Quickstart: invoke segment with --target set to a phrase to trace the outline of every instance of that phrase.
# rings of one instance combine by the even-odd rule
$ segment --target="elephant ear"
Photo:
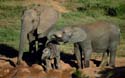
[[[47,35],[47,31],[48,33],[50,29],[51,31],[51,29],[57,21],[59,17],[59,13],[54,9],[50,7],[45,6],[44,5],[41,9],[39,20],[39,23],[37,31],[38,34],[42,34],[41,33],[45,35],[46,33]]]
[[[69,42],[74,43],[83,41],[87,38],[87,34],[86,33],[83,29],[76,27],[74,28],[73,28],[71,36]]]

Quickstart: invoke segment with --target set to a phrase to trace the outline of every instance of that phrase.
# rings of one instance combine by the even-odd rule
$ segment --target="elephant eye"
[[[63,35],[65,32],[66,31],[62,31]]]
[[[32,23],[36,22],[34,21],[36,20],[32,20]]]

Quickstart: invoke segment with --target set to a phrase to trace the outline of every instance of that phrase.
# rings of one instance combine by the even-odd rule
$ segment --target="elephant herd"
[[[60,30],[54,31],[55,32],[50,32],[58,20],[60,15],[60,13],[52,7],[43,5],[45,6],[40,6],[29,8],[25,10],[24,10],[21,21],[21,32],[20,36],[19,53],[17,64],[20,64],[22,59],[23,54],[23,50],[27,39],[28,39],[29,43],[30,52],[35,52],[36,50],[36,45],[38,45],[38,50],[40,46],[41,47],[44,48],[39,51],[42,53],[41,58],[43,60],[45,60],[46,64],[46,68],[48,71],[51,67],[52,60],[56,60],[54,61],[55,67],[53,68],[60,68],[60,63],[59,65],[60,59],[59,42],[68,43],[72,43],[74,46],[74,52],[77,60],[78,66],[78,68],[89,67],[89,61],[91,57],[92,52],[101,52],[105,55],[106,53],[108,57],[109,55],[108,65],[112,67],[116,66],[115,65],[116,50],[120,40],[120,29],[115,24],[105,21],[98,21],[94,23],[86,24],[82,24],[70,26],[65,27]],[[82,56],[84,56],[84,62],[82,62]],[[39,40],[43,38],[47,39],[45,40]]]

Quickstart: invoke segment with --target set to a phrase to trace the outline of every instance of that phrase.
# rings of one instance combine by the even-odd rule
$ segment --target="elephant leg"
[[[50,60],[48,59],[45,60],[46,64],[46,71],[50,70],[51,68],[52,70]]]
[[[38,50],[41,51],[45,48],[46,40],[47,42],[47,37],[41,37],[39,35],[37,41],[38,39]]]
[[[41,60],[41,58],[42,52],[45,47],[46,41],[47,41],[47,37],[43,37],[43,38],[38,37],[37,41],[38,39],[38,45],[37,58],[40,62]]]
[[[85,40],[85,41],[80,43],[80,45],[82,49],[84,52],[83,51],[84,57],[84,67],[89,67],[90,66],[89,61],[91,56],[92,50],[91,41],[89,40]]]
[[[25,43],[27,39],[27,33],[22,26],[21,31],[20,37],[19,50],[19,54],[17,60],[17,65],[19,65],[21,63],[23,55],[23,51]]]
[[[29,52],[31,53],[35,53],[36,51],[36,43],[37,42],[33,41],[29,43]]]
[[[60,69],[61,68],[60,63],[60,53],[59,46],[57,44],[56,49],[57,49],[55,58],[56,60],[56,65],[57,69]]]
[[[81,69],[82,69],[82,61],[81,63],[82,59],[82,56],[79,49],[79,45],[76,43],[74,43],[74,51],[78,65],[78,68]]]
[[[89,63],[90,57],[92,50],[88,49],[89,50],[85,50],[84,55],[84,65],[85,67],[89,67],[91,65]]]
[[[34,35],[34,32],[33,31],[28,34],[29,46],[29,52],[31,53],[35,53],[36,51],[36,39]]]
[[[108,59],[109,55],[109,51],[107,49],[107,52],[103,52],[101,63],[99,67],[102,67],[107,65],[108,63],[108,61],[109,57]]]
[[[57,57],[56,58],[56,64],[55,62],[57,69],[58,69],[62,68],[60,66],[60,56],[59,56]]]
[[[118,42],[119,41],[115,41],[111,43],[110,46],[109,51],[110,55],[109,66],[114,67],[115,67],[115,63],[116,53]]]
[[[111,49],[110,54],[109,66],[114,67],[115,67],[115,60],[116,54],[116,50],[112,50]]]
[[[32,27],[33,26],[25,26],[25,23],[22,23],[21,28],[20,37],[19,50],[19,55],[17,60],[17,64],[20,64],[23,56],[23,52],[25,45],[25,44],[27,40],[28,33],[29,33],[33,30]]]

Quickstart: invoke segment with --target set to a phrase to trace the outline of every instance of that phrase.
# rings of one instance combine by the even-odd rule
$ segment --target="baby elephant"
[[[60,58],[60,53],[58,44],[55,40],[51,40],[53,41],[49,41],[46,46],[46,47],[43,51],[41,58],[43,60],[45,60],[46,66],[46,70],[48,70],[52,68],[55,69],[60,69],[60,64],[59,66]]]

